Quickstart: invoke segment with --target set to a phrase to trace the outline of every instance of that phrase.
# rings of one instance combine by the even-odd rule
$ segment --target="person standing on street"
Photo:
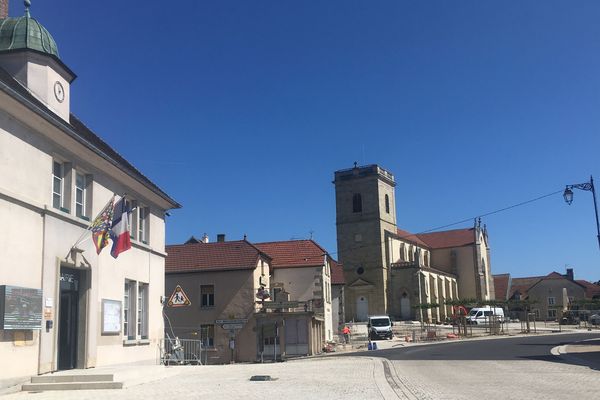
[[[347,345],[349,342],[350,328],[347,326],[349,325],[345,325],[342,331],[342,332],[344,336],[344,340]]]

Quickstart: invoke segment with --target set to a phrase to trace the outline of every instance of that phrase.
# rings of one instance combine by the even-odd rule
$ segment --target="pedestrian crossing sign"
[[[180,285],[177,285],[175,289],[169,299],[167,303],[168,307],[179,307],[190,306],[191,302],[188,297],[183,290]]]

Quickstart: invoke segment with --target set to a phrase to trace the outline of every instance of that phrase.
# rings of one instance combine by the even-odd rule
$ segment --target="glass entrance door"
[[[79,299],[79,272],[72,269],[61,268],[60,287],[59,321],[58,340],[58,370],[72,369],[77,367],[78,331]]]

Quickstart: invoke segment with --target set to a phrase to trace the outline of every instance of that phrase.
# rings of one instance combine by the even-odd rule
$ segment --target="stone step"
[[[111,382],[115,380],[113,374],[82,374],[60,375],[49,374],[49,375],[36,376],[31,378],[31,383],[54,383],[77,382]]]
[[[22,391],[34,392],[56,390],[86,390],[109,389],[122,389],[123,386],[123,382],[103,381],[98,381],[94,382],[68,382],[46,383],[31,383],[22,385]]]

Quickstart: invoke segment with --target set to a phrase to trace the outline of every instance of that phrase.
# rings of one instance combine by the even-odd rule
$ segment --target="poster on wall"
[[[116,335],[121,333],[122,319],[122,308],[121,301],[105,299],[102,299],[102,335]]]

